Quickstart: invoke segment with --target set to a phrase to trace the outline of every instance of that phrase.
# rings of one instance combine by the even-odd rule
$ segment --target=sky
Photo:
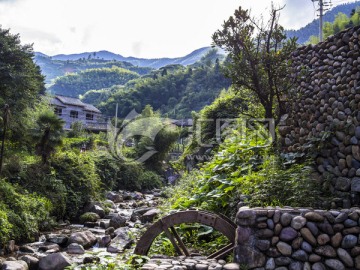
[[[256,16],[269,13],[270,0],[0,0],[0,24],[2,28],[10,28],[13,34],[19,33],[22,43],[33,44],[34,50],[50,55],[65,54],[106,50],[125,56],[130,56],[147,58],[176,57],[184,56],[196,49],[211,45],[211,36],[216,30],[220,29],[223,22],[229,18],[239,6],[250,9],[252,14]],[[318,5],[310,0],[272,0],[276,7],[285,6],[281,13],[280,22],[286,29],[297,29],[317,18],[314,9]],[[332,0],[334,6],[342,3],[354,1]]]

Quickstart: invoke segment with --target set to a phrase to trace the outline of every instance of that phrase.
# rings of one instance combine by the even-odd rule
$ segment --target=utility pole
[[[328,8],[325,9],[324,7],[330,7],[331,5],[331,0],[329,2],[322,0],[310,0],[313,2],[318,2],[319,9],[317,10],[319,13],[319,41],[322,42],[323,40],[323,20],[324,12],[328,10]]]
[[[117,130],[118,116],[118,103],[116,103],[116,107],[115,118],[115,126],[114,135],[114,139],[116,139],[117,134]]]
[[[319,39],[321,43],[323,40],[323,0],[319,0],[319,14],[320,12],[319,19]]]

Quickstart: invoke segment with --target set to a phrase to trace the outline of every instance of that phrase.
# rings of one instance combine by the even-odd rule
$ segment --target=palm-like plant
[[[46,111],[41,113],[38,118],[36,122],[38,126],[37,132],[34,135],[34,139],[38,142],[35,147],[37,155],[41,156],[43,164],[46,164],[49,157],[55,150],[56,146],[60,146],[62,142],[62,138],[64,121],[55,115],[55,113],[51,111]]]

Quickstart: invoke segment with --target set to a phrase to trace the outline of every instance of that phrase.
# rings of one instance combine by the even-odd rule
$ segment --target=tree
[[[310,35],[308,42],[307,40],[306,44],[316,44],[320,42],[320,40],[318,36],[313,35],[311,37]]]
[[[21,45],[19,35],[12,35],[9,30],[3,29],[0,26],[0,108],[3,108],[7,103],[12,113],[12,118],[17,120],[12,122],[12,135],[14,135],[14,130],[16,130],[22,134],[23,130],[21,127],[21,121],[27,117],[23,114],[25,109],[33,106],[38,99],[40,95],[45,93],[44,78],[41,74],[40,69],[33,61],[32,57],[34,56],[32,46],[30,45]]]
[[[223,29],[216,31],[212,36],[214,44],[226,50],[229,54],[227,65],[225,72],[231,79],[240,94],[244,89],[248,89],[253,93],[256,100],[264,107],[265,113],[265,118],[275,118],[277,121],[285,111],[285,102],[284,98],[291,87],[291,83],[287,78],[289,71],[289,62],[288,58],[290,54],[296,47],[296,38],[286,39],[283,27],[278,24],[279,12],[280,10],[272,8],[269,21],[265,25],[263,21],[258,22],[250,16],[249,12],[240,7],[223,25]]]
[[[64,121],[55,115],[55,113],[51,111],[47,111],[40,114],[37,120],[38,129],[36,134],[34,134],[34,139],[38,141],[36,145],[36,154],[40,155],[42,159],[43,164],[45,164],[50,156],[55,150],[56,146],[61,145],[62,141],[62,137]]]

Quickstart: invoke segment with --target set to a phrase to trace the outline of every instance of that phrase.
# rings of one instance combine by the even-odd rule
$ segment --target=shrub
[[[62,219],[65,215],[66,209],[66,201],[67,191],[66,187],[62,181],[56,178],[53,169],[47,165],[39,163],[34,163],[27,166],[19,175],[19,177],[14,177],[10,180],[17,183],[24,188],[30,192],[34,192],[51,200],[53,207],[51,214],[58,219]]]
[[[3,243],[12,238],[19,241],[34,240],[41,226],[44,222],[49,220],[49,216],[52,206],[51,202],[47,199],[38,195],[21,192],[22,189],[12,185],[3,179],[4,180],[0,180],[0,199],[1,197],[0,206],[0,238]]]
[[[143,171],[138,180],[139,180],[140,184],[142,190],[150,190],[152,189],[161,187],[163,183],[163,179],[156,173],[152,171],[146,170],[144,171]]]
[[[160,175],[153,171],[146,169],[141,163],[135,162],[126,162],[120,159],[116,159],[106,152],[99,152],[93,156],[96,166],[96,171],[100,178],[103,186],[107,190],[119,189],[128,190],[141,190],[157,188],[161,187],[162,183],[162,179]]]
[[[180,194],[171,197],[170,201],[174,207],[179,208],[197,207],[225,214],[229,216],[234,217],[237,210],[237,205],[240,200],[240,195],[247,195],[251,198],[248,203],[252,206],[259,206],[276,205],[281,206],[285,205],[298,206],[315,206],[319,197],[320,189],[317,185],[316,181],[311,178],[311,172],[310,167],[305,164],[300,164],[284,165],[286,162],[275,153],[271,145],[255,136],[248,136],[244,139],[240,139],[236,136],[232,136],[225,141],[221,146],[218,153],[214,156],[212,160],[204,164],[199,171],[194,171],[184,177],[180,181],[180,186],[184,189]],[[176,188],[174,194],[180,189]]]
[[[91,212],[87,212],[83,214],[79,217],[80,224],[81,223],[90,222],[96,222],[99,218],[100,220],[100,216],[98,214]]]
[[[52,160],[52,164],[54,171],[55,178],[61,180],[66,189],[66,214],[65,218],[74,219],[78,217],[86,203],[94,199],[98,199],[102,193],[101,184],[99,176],[96,174],[95,163],[91,155],[85,153],[78,155],[76,153],[68,151],[66,152],[57,154]]]
[[[7,242],[9,239],[10,241],[11,230],[13,226],[11,224],[8,219],[7,211],[5,211],[5,205],[1,203],[0,204],[0,244]]]
[[[105,190],[112,190],[116,187],[118,180],[120,176],[120,170],[119,161],[113,158],[108,152],[102,151],[97,151],[99,152],[93,154],[93,158],[95,162],[96,168],[96,172],[100,178],[102,185],[103,186]]]

